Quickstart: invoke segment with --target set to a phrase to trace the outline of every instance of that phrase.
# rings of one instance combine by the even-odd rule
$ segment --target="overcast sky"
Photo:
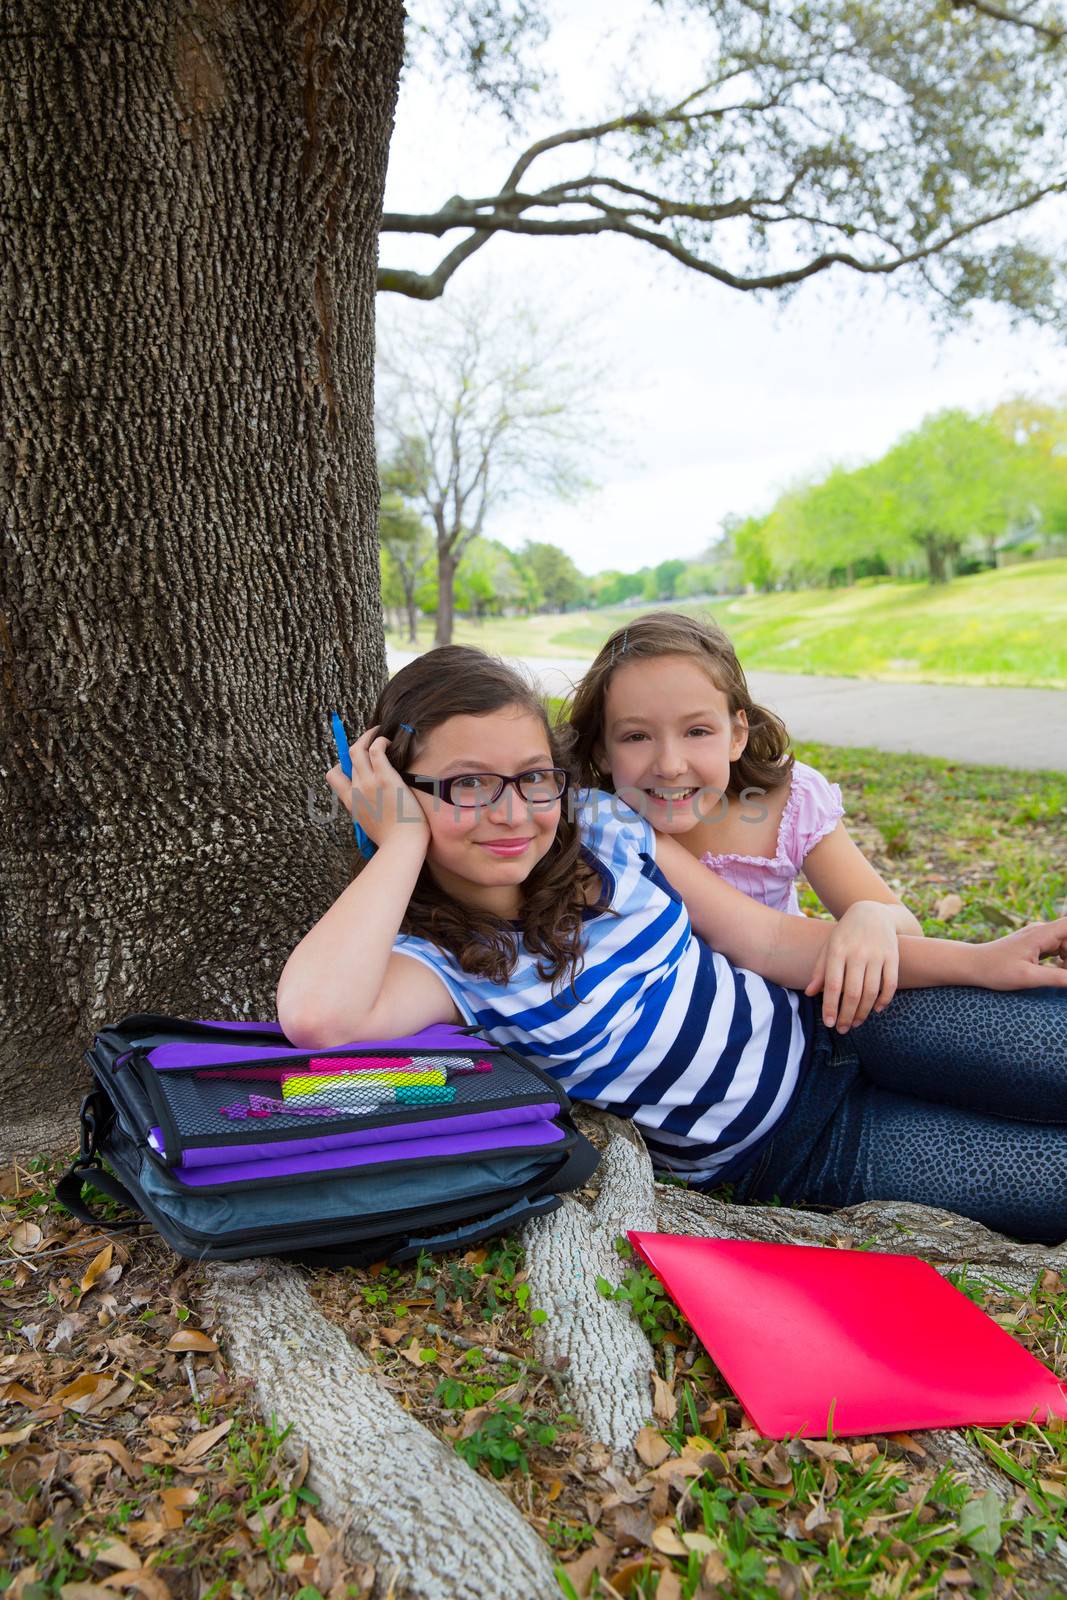
[[[544,306],[558,305],[585,317],[610,374],[603,410],[617,446],[591,469],[601,488],[574,506],[529,501],[501,508],[486,531],[514,547],[527,538],[545,538],[564,547],[583,571],[636,568],[671,555],[696,556],[715,535],[724,514],[765,510],[788,483],[834,462],[871,460],[930,412],[952,405],[981,409],[1019,391],[1053,396],[1067,391],[1065,350],[1050,333],[1011,329],[1004,314],[982,308],[967,328],[939,336],[924,311],[884,287],[861,288],[854,274],[838,267],[809,281],[784,305],[721,287],[635,242],[619,239],[521,239],[498,236],[454,276],[446,295],[486,277]],[[412,73],[402,88],[387,185],[386,210],[435,210],[453,193],[491,193],[499,188],[512,152],[529,143],[529,132],[511,147],[491,115],[466,111],[457,86],[430,84]],[[552,37],[554,64],[580,62],[563,83],[570,104],[582,103],[585,116],[611,103],[609,86],[588,64],[600,59],[599,29],[605,10],[590,0],[572,0],[567,24]],[[382,237],[382,264],[427,270],[461,235],[446,242],[398,235]],[[434,306],[387,296],[386,313],[432,320]],[[636,0],[616,0],[620,38]],[[1046,224],[1059,234],[1064,206],[1045,214]]]

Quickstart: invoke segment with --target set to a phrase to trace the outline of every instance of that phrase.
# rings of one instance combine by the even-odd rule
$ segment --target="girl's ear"
[[[733,727],[729,758],[731,762],[736,761],[746,748],[749,736],[749,727],[746,712],[742,708],[735,713],[732,721]]]
[[[592,748],[592,758],[600,774],[605,775],[610,772],[606,751],[602,743],[599,743]]]

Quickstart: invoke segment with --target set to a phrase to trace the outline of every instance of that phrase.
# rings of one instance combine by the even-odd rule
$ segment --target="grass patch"
[[[840,588],[726,598],[704,603],[678,602],[678,610],[713,615],[730,635],[746,670],[849,676],[899,682],[936,682],[981,685],[1067,687],[1067,560],[1050,560],[962,577],[943,587],[916,581],[881,581]],[[509,656],[591,659],[610,632],[639,616],[644,608],[611,608],[559,615],[492,619],[479,623],[457,618],[455,640]],[[429,649],[433,638],[433,619],[421,623],[417,649]],[[394,633],[389,643],[399,651],[410,647]]]
[[[1067,905],[1067,773],[1029,773],[957,764],[926,758],[812,744],[797,744],[795,753],[841,784],[848,827],[863,850],[919,918],[926,934],[980,941],[998,937],[1030,922],[1058,917]],[[815,914],[819,902],[806,885],[801,892],[802,909]]]

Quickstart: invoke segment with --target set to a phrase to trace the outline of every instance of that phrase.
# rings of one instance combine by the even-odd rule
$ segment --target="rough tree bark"
[[[444,1471],[442,1448],[377,1386],[371,1363],[322,1315],[293,1269],[262,1262],[209,1269],[209,1291],[231,1359],[255,1383],[262,1408],[293,1424],[289,1449],[310,1448],[310,1479],[330,1519],[348,1527],[352,1556],[380,1564],[395,1577],[395,1594],[407,1600],[490,1594],[498,1600],[547,1600],[556,1587],[542,1575],[551,1569],[550,1553],[524,1524],[516,1532],[497,1490],[453,1458]],[[580,1107],[579,1120],[605,1157],[590,1189],[523,1230],[531,1295],[550,1314],[534,1335],[541,1364],[567,1358],[566,1401],[592,1440],[608,1445],[618,1470],[636,1479],[643,1471],[633,1451],[634,1435],[651,1416],[652,1347],[624,1307],[598,1293],[598,1275],[618,1283],[622,1269],[612,1241],[629,1228],[783,1242],[865,1245],[923,1256],[943,1271],[967,1265],[973,1275],[1027,1290],[1045,1266],[1067,1271],[1067,1249],[1015,1244],[974,1223],[920,1205],[866,1204],[832,1214],[727,1204],[671,1186],[655,1184],[647,1151],[634,1125]],[[931,1458],[954,1466],[978,1493],[992,1486],[1008,1504],[1017,1487],[955,1429],[920,1435]],[[1042,1597],[1067,1593],[1067,1545],[1032,1562]],[[419,1463],[411,1477],[420,1485],[416,1515],[403,1479],[394,1480],[393,1462]],[[457,1540],[455,1522],[477,1531]]]
[[[377,487],[372,430],[373,328],[378,223],[402,48],[402,0],[306,0],[289,6],[164,4],[164,0],[93,0],[75,7],[33,0],[0,12],[0,214],[3,218],[0,515],[5,537],[0,633],[0,761],[4,798],[0,828],[0,1084],[9,1150],[69,1143],[82,1054],[92,1027],[126,1010],[272,1015],[275,980],[291,946],[343,887],[349,864],[334,830],[313,823],[308,792],[328,766],[327,707],[362,725],[385,671],[376,540]]]

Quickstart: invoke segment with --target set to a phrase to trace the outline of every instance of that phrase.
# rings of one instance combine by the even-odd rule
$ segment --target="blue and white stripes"
[[[424,939],[400,935],[395,949],[429,965],[443,979],[463,1016],[547,1069],[571,1096],[635,1118],[658,1165],[699,1181],[740,1171],[785,1111],[797,1083],[807,1047],[810,1007],[798,995],[731,964],[694,936],[684,904],[655,865],[655,835],[649,824],[612,795],[588,790],[578,796],[577,815],[585,847],[607,875],[608,904],[584,921],[585,963],[572,991],[565,985],[555,996],[536,970],[536,958],[521,946],[516,972],[505,987],[464,972],[452,958]]]

